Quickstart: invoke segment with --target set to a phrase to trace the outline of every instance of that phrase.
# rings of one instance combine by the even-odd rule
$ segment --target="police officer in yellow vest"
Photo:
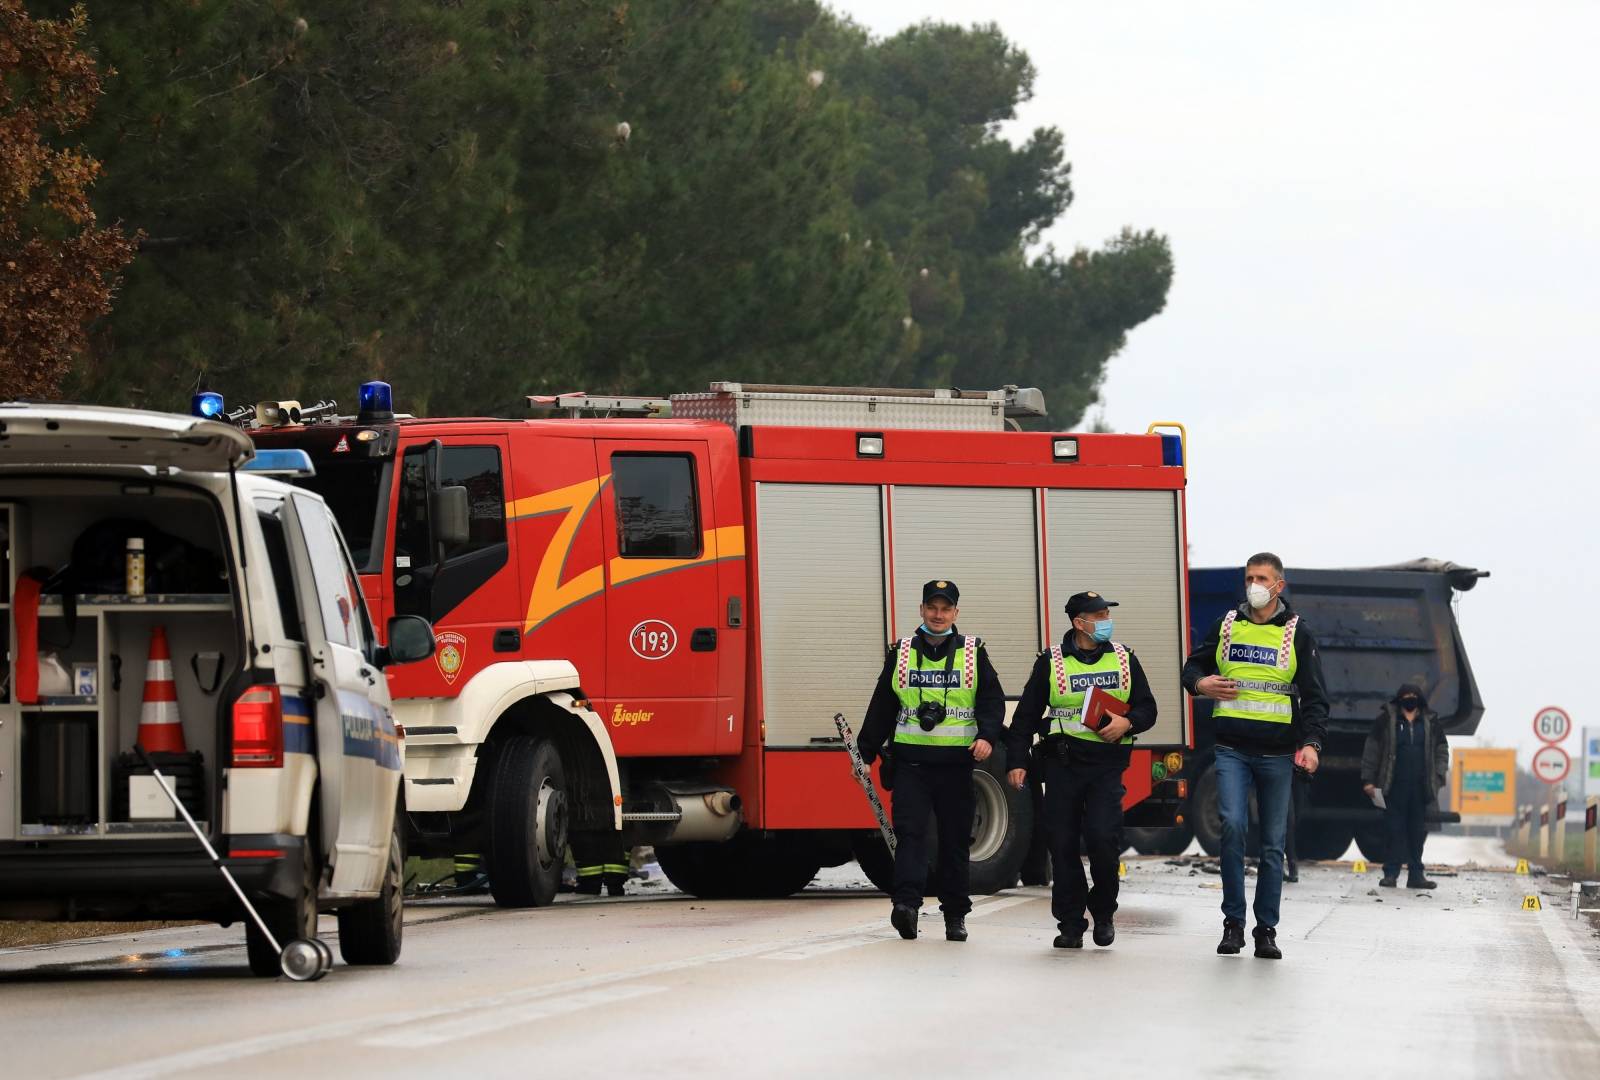
[[[1119,856],[1122,850],[1122,779],[1134,737],[1155,725],[1158,706],[1134,651],[1113,639],[1112,601],[1093,591],[1075,593],[1065,605],[1072,624],[1061,643],[1038,656],[1007,733],[1008,781],[1020,790],[1026,781],[1027,754],[1036,734],[1042,736],[1038,751],[1044,759],[1045,828],[1054,867],[1052,911],[1058,925],[1057,948],[1082,948],[1086,909],[1094,917],[1093,940],[1104,948],[1115,940],[1113,917],[1117,908]],[[1091,730],[1082,724],[1082,706],[1089,687],[1099,687],[1120,704],[1100,730]],[[1079,853],[1081,841],[1087,850],[1094,888],[1088,887]]]
[[[1244,946],[1245,908],[1244,848],[1249,824],[1249,794],[1253,786],[1259,809],[1261,848],[1254,902],[1256,957],[1282,959],[1276,939],[1284,864],[1284,850],[1294,769],[1316,772],[1326,731],[1328,701],[1314,638],[1281,595],[1285,586],[1282,560],[1267,551],[1251,557],[1246,568],[1246,602],[1220,619],[1185,663],[1181,680],[1190,693],[1212,698],[1216,747],[1213,769],[1222,820],[1223,935],[1216,951],[1221,954],[1238,954]]]
[[[892,813],[896,837],[891,923],[904,939],[914,939],[927,876],[929,819],[937,819],[938,889],[948,941],[966,941],[965,915],[969,912],[969,852],[975,805],[972,771],[974,763],[987,760],[1004,732],[1004,693],[981,640],[956,632],[959,590],[952,581],[934,580],[923,586],[919,631],[891,646],[857,741],[863,757],[869,764],[883,748],[886,772],[893,765]]]

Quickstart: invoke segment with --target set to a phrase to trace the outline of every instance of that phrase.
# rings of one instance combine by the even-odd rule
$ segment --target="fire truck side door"
[[[506,439],[502,436],[468,434],[413,442],[401,447],[398,470],[392,568],[395,612],[425,616],[434,624],[437,647],[435,662],[396,667],[390,671],[390,690],[397,696],[447,696],[456,692],[476,672],[498,660],[515,660],[521,657],[521,593],[506,526],[506,506],[513,496],[507,485]],[[439,492],[465,488],[468,534],[463,538],[442,537]]]
[[[335,893],[371,892],[377,887],[387,859],[402,764],[400,746],[380,673],[372,661],[375,641],[354,570],[331,516],[320,501],[301,492],[284,500],[284,518],[309,655],[308,696],[313,700],[320,790],[321,847],[333,868],[330,890]]]
[[[719,656],[723,640],[711,482],[706,441],[690,439],[597,442],[602,475],[610,475],[601,498],[606,567],[606,676],[603,704],[617,744],[633,752],[717,753],[714,715],[717,703]]]

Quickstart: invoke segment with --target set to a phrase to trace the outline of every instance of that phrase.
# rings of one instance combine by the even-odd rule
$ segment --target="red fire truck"
[[[333,403],[264,402],[239,416],[261,445],[308,450],[317,475],[305,481],[333,507],[358,563],[376,627],[398,613],[425,615],[436,627],[436,661],[386,672],[405,739],[405,802],[413,854],[483,853],[497,902],[510,906],[546,904],[555,896],[569,836],[620,831],[625,844],[652,843],[674,884],[703,896],[782,896],[803,888],[821,868],[857,859],[874,883],[887,884],[890,859],[836,734],[833,715],[862,716],[889,642],[914,630],[921,582],[950,577],[963,589],[961,630],[983,637],[1008,695],[1019,695],[1035,656],[1066,630],[1065,596],[1090,587],[1119,599],[1118,638],[1138,651],[1161,707],[1160,721],[1135,749],[1125,783],[1132,822],[1169,825],[1183,793],[1175,777],[1191,739],[1190,711],[1179,681],[1188,625],[1182,435],[1022,432],[1014,418],[1044,415],[1039,392],[786,387],[728,383],[666,399],[530,398],[550,415],[532,420],[397,417],[386,383],[365,383],[356,417],[326,416]],[[975,772],[974,890],[1012,886],[1031,845],[1032,802],[1004,785],[1001,753]]]

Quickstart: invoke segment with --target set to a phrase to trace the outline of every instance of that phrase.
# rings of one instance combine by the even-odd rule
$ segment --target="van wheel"
[[[256,909],[281,946],[287,946],[290,941],[300,938],[311,940],[317,936],[317,892],[319,875],[314,852],[314,839],[308,835],[302,841],[302,871],[299,891],[293,899],[270,898],[254,900]],[[279,953],[274,949],[249,915],[245,913],[246,942],[249,967],[253,975],[270,978],[281,974]]]
[[[403,932],[403,897],[404,851],[397,814],[381,889],[378,897],[342,908],[337,913],[340,953],[346,963],[352,965],[389,965],[396,962],[401,952]]]
[[[486,851],[491,893],[500,907],[546,906],[555,900],[568,844],[568,808],[563,763],[553,742],[537,736],[517,735],[503,742],[496,753],[488,795],[489,839]]]

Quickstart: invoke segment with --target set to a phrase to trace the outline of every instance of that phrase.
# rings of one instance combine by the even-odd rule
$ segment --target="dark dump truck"
[[[1434,559],[1421,559],[1406,563],[1363,569],[1286,569],[1289,603],[1305,618],[1319,644],[1330,703],[1328,735],[1319,770],[1311,784],[1309,804],[1296,826],[1297,856],[1303,859],[1338,859],[1354,839],[1366,859],[1383,858],[1383,816],[1362,793],[1359,772],[1364,740],[1382,704],[1405,682],[1420,684],[1449,737],[1472,735],[1485,711],[1453,612],[1458,593],[1470,591],[1488,572]],[[1177,854],[1195,837],[1208,855],[1220,852],[1220,821],[1212,766],[1214,750],[1210,699],[1194,699],[1196,747],[1183,773],[1189,784],[1182,826],[1172,829],[1127,829],[1128,842],[1144,854]],[[1243,600],[1243,567],[1190,568],[1191,641],[1200,642],[1212,623]],[[1437,813],[1435,821],[1456,820],[1450,813]]]

